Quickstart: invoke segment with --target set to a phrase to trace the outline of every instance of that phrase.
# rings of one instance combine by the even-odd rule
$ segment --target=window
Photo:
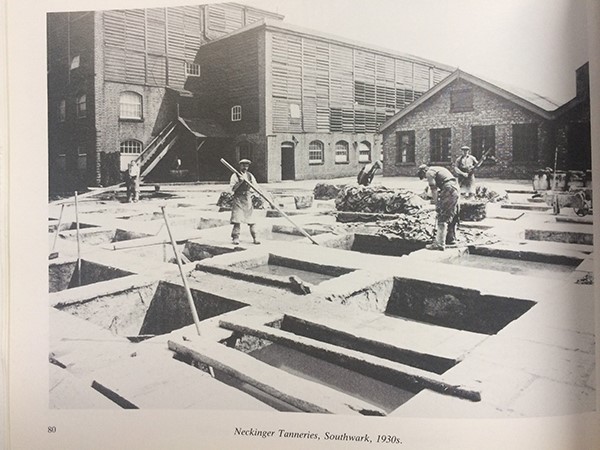
[[[83,94],[79,96],[78,95],[76,103],[77,109],[77,118],[85,118],[87,114],[86,94]]]
[[[447,128],[442,129],[430,129],[430,158],[432,162],[450,162],[451,136],[451,129]]]
[[[252,148],[250,143],[246,142],[242,142],[237,145],[237,148],[238,160],[245,159],[253,160],[252,159]]]
[[[66,171],[66,154],[64,153],[59,153],[57,156],[56,162],[56,166],[58,170],[62,171]]]
[[[142,96],[134,92],[121,92],[119,102],[120,107],[119,112],[119,118],[129,120],[142,120],[143,116],[142,111],[143,111],[142,104]]]
[[[231,121],[241,121],[242,117],[242,108],[240,105],[236,105],[231,108]]]
[[[371,144],[367,141],[363,141],[358,144],[358,162],[370,162],[371,160]]]
[[[79,145],[77,148],[77,167],[79,171],[86,171],[87,169],[87,153],[83,146]]]
[[[76,55],[72,57],[70,67],[71,70],[78,68],[80,65],[80,56],[78,55]]]
[[[415,163],[415,131],[401,131],[397,133],[397,150],[396,163]]]
[[[485,152],[489,150],[488,156],[495,156],[495,125],[489,126],[471,126],[471,150],[473,155],[479,160]]]
[[[129,163],[133,160],[137,159],[142,152],[143,146],[141,142],[136,140],[127,140],[120,143],[120,171],[126,171]]]
[[[338,141],[335,145],[335,163],[349,163],[349,146],[348,142],[344,141]]]
[[[139,155],[142,151],[142,144],[140,141],[134,140],[129,140],[122,142],[120,145],[120,153],[123,154],[132,154]]]
[[[451,112],[462,112],[473,111],[473,92],[471,87],[464,86],[462,87],[458,87],[451,90]]]
[[[537,161],[537,149],[538,145],[537,138],[537,124],[515,124],[512,128],[513,136],[512,140],[513,146],[513,161],[518,162],[522,162]]]
[[[322,164],[324,161],[324,144],[320,141],[316,140],[309,143],[309,164]]]
[[[199,77],[200,75],[200,65],[195,63],[190,63],[186,61],[184,64],[185,75],[188,76]]]
[[[290,118],[295,119],[299,119],[301,118],[301,114],[300,107],[298,104],[291,104],[289,105],[290,113]]]
[[[66,119],[66,101],[67,100],[63,99],[59,101],[58,110],[58,121],[63,123]]]

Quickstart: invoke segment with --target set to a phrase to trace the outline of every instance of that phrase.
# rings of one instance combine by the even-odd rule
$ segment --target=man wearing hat
[[[241,227],[241,223],[247,223],[255,245],[260,243],[256,236],[255,223],[252,216],[253,208],[250,184],[256,184],[256,178],[248,171],[251,161],[247,159],[243,159],[239,161],[239,171],[241,175],[235,173],[231,175],[230,186],[233,193],[231,218],[230,222],[233,226],[231,235],[233,244],[238,246]]]
[[[455,177],[448,169],[441,167],[422,164],[418,169],[417,174],[421,180],[426,178],[433,197],[433,202],[436,206],[436,233],[434,242],[426,247],[431,250],[444,250],[446,245],[456,245],[456,227],[458,222],[459,206],[459,189]]]
[[[474,171],[479,165],[478,160],[470,153],[471,149],[467,146],[461,147],[462,155],[456,160],[455,169],[455,173],[457,174],[460,191],[468,196],[474,195],[475,191],[475,180]]]

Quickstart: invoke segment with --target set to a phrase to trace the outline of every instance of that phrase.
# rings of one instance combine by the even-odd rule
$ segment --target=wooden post
[[[77,264],[78,282],[78,286],[81,286],[81,261],[80,238],[80,232],[78,212],[78,193],[79,192],[75,191],[74,202],[75,200],[75,212],[76,226],[77,248]]]
[[[198,335],[201,335],[200,328],[200,323],[198,315],[196,310],[191,292],[182,266],[182,262],[178,252],[175,239],[173,237],[164,205],[161,208],[171,243],[183,283],[184,287],[191,311],[194,322],[197,330]]]
[[[311,236],[302,228],[297,224],[279,208],[258,188],[252,183],[244,179],[244,180],[253,190],[273,207],[277,211],[286,219],[297,229],[315,245],[319,245],[317,241]],[[227,162],[227,161],[221,158],[221,163],[223,164],[230,170],[241,178],[241,173]]]
[[[53,257],[56,244],[58,235],[60,230],[60,227],[62,223],[62,218],[65,204],[62,204],[59,216],[57,227],[54,238],[52,248],[50,253],[52,258]]]

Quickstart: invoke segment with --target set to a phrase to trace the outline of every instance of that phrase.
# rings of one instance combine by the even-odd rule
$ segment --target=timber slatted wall
[[[431,87],[431,82],[437,83],[450,74],[448,71],[406,59],[402,59],[315,39],[275,31],[267,34],[272,44],[271,64],[272,69],[273,131],[278,132],[338,132],[375,133],[379,125],[418,98]],[[291,117],[291,107],[295,103],[302,111],[301,121]]]
[[[106,81],[112,81],[155,86],[163,86],[168,85],[175,88],[184,88],[185,78],[184,62],[194,62],[197,51],[202,42],[201,23],[201,10],[198,5],[173,8],[160,8],[129,10],[113,10],[103,12],[105,66],[104,75]]]

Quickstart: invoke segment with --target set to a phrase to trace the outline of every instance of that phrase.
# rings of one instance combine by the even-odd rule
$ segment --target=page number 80
[[[56,426],[48,426],[48,433],[56,433]]]

